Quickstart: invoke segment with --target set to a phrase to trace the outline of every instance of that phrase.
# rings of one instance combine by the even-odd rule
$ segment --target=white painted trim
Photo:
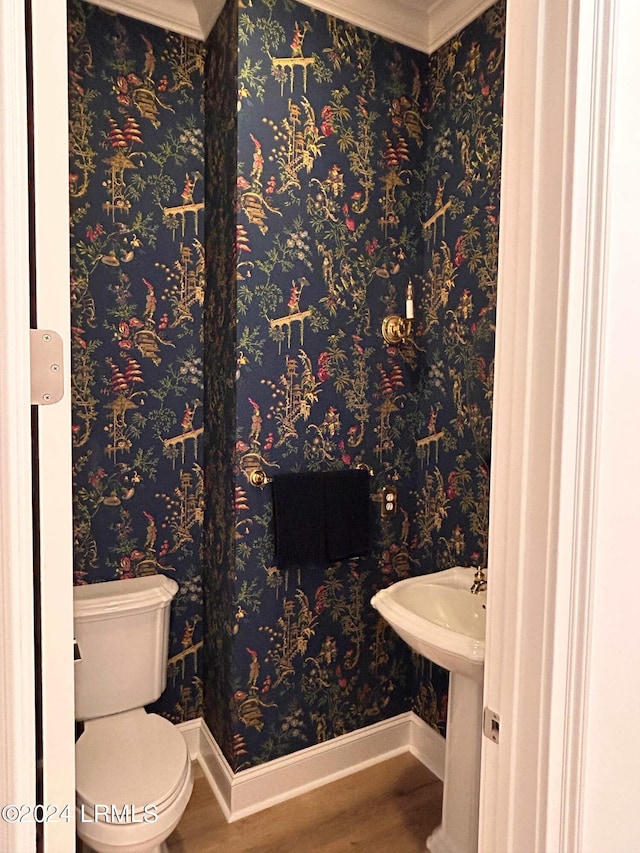
[[[190,758],[192,761],[197,759],[201,751],[201,734],[204,721],[202,718],[196,718],[188,721],[176,724],[176,728],[180,731],[184,738],[188,749]]]
[[[563,485],[557,527],[559,564],[555,595],[553,658],[553,677],[550,688],[549,768],[561,768],[560,772],[548,774],[545,833],[547,847],[564,851],[584,850],[581,833],[584,819],[584,768],[587,719],[587,702],[592,638],[592,600],[597,569],[594,532],[596,528],[602,404],[603,334],[606,323],[605,307],[608,285],[606,276],[611,115],[611,92],[615,2],[599,0],[583,5],[575,25],[575,80],[574,127],[571,186],[566,189],[571,201],[571,230],[568,253],[566,360],[563,397],[564,429],[562,456],[558,460]]]
[[[29,238],[25,38],[24,3],[20,0],[4,0],[0,5],[0,186],[0,312],[2,320],[0,339],[0,753],[0,803],[33,803],[35,799],[35,707],[32,574],[33,560],[32,538],[29,345]],[[35,828],[33,824],[0,822],[0,851],[35,851]]]
[[[75,816],[73,625],[73,561],[70,349],[68,189],[68,131],[67,88],[68,83],[66,3],[61,0],[31,0],[34,149],[34,208],[37,327],[56,330],[63,340],[63,360],[64,398],[56,404],[38,407],[38,473],[39,491],[38,532],[40,544],[40,606],[42,684],[43,804],[61,807],[69,805],[71,815]],[[45,853],[68,853],[75,845],[75,827],[72,820],[43,823]]]
[[[214,26],[224,5],[225,0],[194,0],[198,10],[198,14],[201,26],[202,37],[203,41],[207,38]]]
[[[585,685],[588,671],[593,560],[592,538],[595,463],[598,451],[604,234],[607,156],[608,70],[611,32],[606,19],[611,6],[606,0],[510,0],[507,15],[503,164],[490,526],[488,615],[484,703],[500,714],[500,745],[483,740],[480,849],[486,853],[573,853],[580,849],[581,800]]]
[[[415,3],[400,0],[390,3],[385,0],[351,0],[347,3],[337,0],[309,0],[306,5],[396,42],[427,53],[434,49],[429,40],[429,2],[422,1],[417,11]]]
[[[428,13],[428,52],[432,52],[444,44],[487,10],[497,0],[432,0]]]
[[[445,739],[411,711],[393,718],[296,752],[292,754],[234,774],[204,721],[200,719],[178,725],[188,744],[191,757],[200,763],[209,784],[227,821],[232,822],[359,771],[404,752],[410,752],[441,780],[444,774]]]
[[[233,781],[233,773],[225,757],[203,719],[199,718],[187,724],[179,724],[178,728],[182,731],[184,726],[190,726],[197,722],[198,730],[197,749],[193,732],[189,733],[187,742],[192,760],[197,760],[201,767],[211,789],[226,820],[231,822],[231,793]]]
[[[640,716],[640,646],[638,642],[638,555],[628,553],[629,536],[633,542],[640,517],[640,450],[637,427],[640,417],[640,359],[638,355],[638,330],[640,326],[640,292],[637,267],[629,265],[628,250],[638,245],[637,204],[640,193],[637,153],[640,148],[640,128],[637,121],[640,58],[637,35],[640,30],[640,6],[636,0],[617,0],[603,6],[611,23],[611,60],[601,67],[601,83],[610,90],[611,111],[602,117],[607,123],[608,141],[605,203],[601,211],[604,248],[603,276],[606,283],[600,385],[599,435],[593,517],[592,595],[590,613],[590,642],[584,706],[585,726],[582,747],[582,800],[579,849],[588,853],[601,850],[620,851],[637,850],[640,836],[640,773],[640,740],[637,733]]]
[[[430,54],[474,20],[497,0],[394,0],[349,0],[348,4],[340,0],[306,0],[306,5],[399,43]],[[224,5],[224,0],[88,0],[96,5],[200,40],[206,40]]]
[[[144,21],[150,24],[197,39],[202,40],[206,37],[205,25],[213,26],[224,4],[218,0],[214,0],[209,4],[201,4],[195,0],[98,0],[94,4],[113,12]],[[205,18],[201,21],[201,5],[207,13]],[[211,21],[209,7],[215,13],[215,18]]]
[[[411,712],[408,719],[409,733],[409,751],[440,780],[444,781],[445,767],[445,752],[446,742],[444,737],[415,714]]]

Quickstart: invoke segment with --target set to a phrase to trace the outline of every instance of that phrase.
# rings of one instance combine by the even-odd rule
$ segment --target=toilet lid
[[[137,811],[149,805],[155,806],[158,813],[166,802],[172,802],[175,794],[182,786],[189,771],[189,756],[184,738],[171,722],[155,714],[129,714],[125,713],[90,721],[76,744],[76,794],[78,804],[101,804],[117,806],[133,805]]]

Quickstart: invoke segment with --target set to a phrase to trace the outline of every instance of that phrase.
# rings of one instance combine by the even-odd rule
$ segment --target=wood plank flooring
[[[193,794],[180,824],[167,840],[170,853],[346,853],[351,850],[372,853],[424,853],[426,838],[441,821],[442,783],[411,755],[407,753],[230,824],[226,822],[199,766],[194,767],[196,778]]]

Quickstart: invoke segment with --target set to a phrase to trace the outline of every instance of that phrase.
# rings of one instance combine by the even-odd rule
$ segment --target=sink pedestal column
[[[480,775],[482,723],[483,668],[480,668],[480,680],[457,673],[451,672],[449,686],[442,822],[427,840],[426,845],[430,853],[478,853]]]

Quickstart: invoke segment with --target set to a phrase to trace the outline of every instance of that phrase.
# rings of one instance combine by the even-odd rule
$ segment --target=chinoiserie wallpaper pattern
[[[205,378],[204,401],[206,428],[205,458],[204,595],[207,628],[204,639],[205,719],[218,744],[222,747],[231,766],[235,767],[234,750],[236,722],[233,710],[232,667],[237,651],[235,555],[236,535],[235,479],[234,460],[237,422],[235,385],[236,369],[236,224],[235,193],[237,166],[237,128],[238,20],[235,5],[231,2],[224,7],[209,41],[206,80],[207,99],[205,125],[206,153],[206,227],[207,287],[205,296],[204,337]],[[216,92],[215,103],[211,99],[211,91]]]
[[[201,548],[204,510],[202,309],[205,289],[204,236],[204,132],[203,109],[205,50],[202,43],[73,0],[68,8],[72,350],[72,372],[75,583],[87,583],[161,572],[177,580],[180,588],[173,605],[167,690],[159,707],[175,722],[202,715],[203,590]]]
[[[448,675],[411,655],[368,603],[374,591],[409,575],[486,561],[498,237],[504,19],[503,0],[429,57],[287,0],[229,1],[206,45],[74,1],[69,10],[70,111],[76,583],[161,571],[176,578],[181,588],[173,608],[168,688],[157,708],[175,722],[203,714],[235,772],[412,709],[444,731]],[[275,562],[271,488],[251,485],[251,474],[343,469],[363,463],[371,468],[371,553],[365,557],[285,571]],[[407,285],[413,284],[416,316],[412,341],[395,347],[385,345],[380,326],[386,313],[403,312]],[[399,508],[390,518],[381,518],[380,489],[395,486]]]

